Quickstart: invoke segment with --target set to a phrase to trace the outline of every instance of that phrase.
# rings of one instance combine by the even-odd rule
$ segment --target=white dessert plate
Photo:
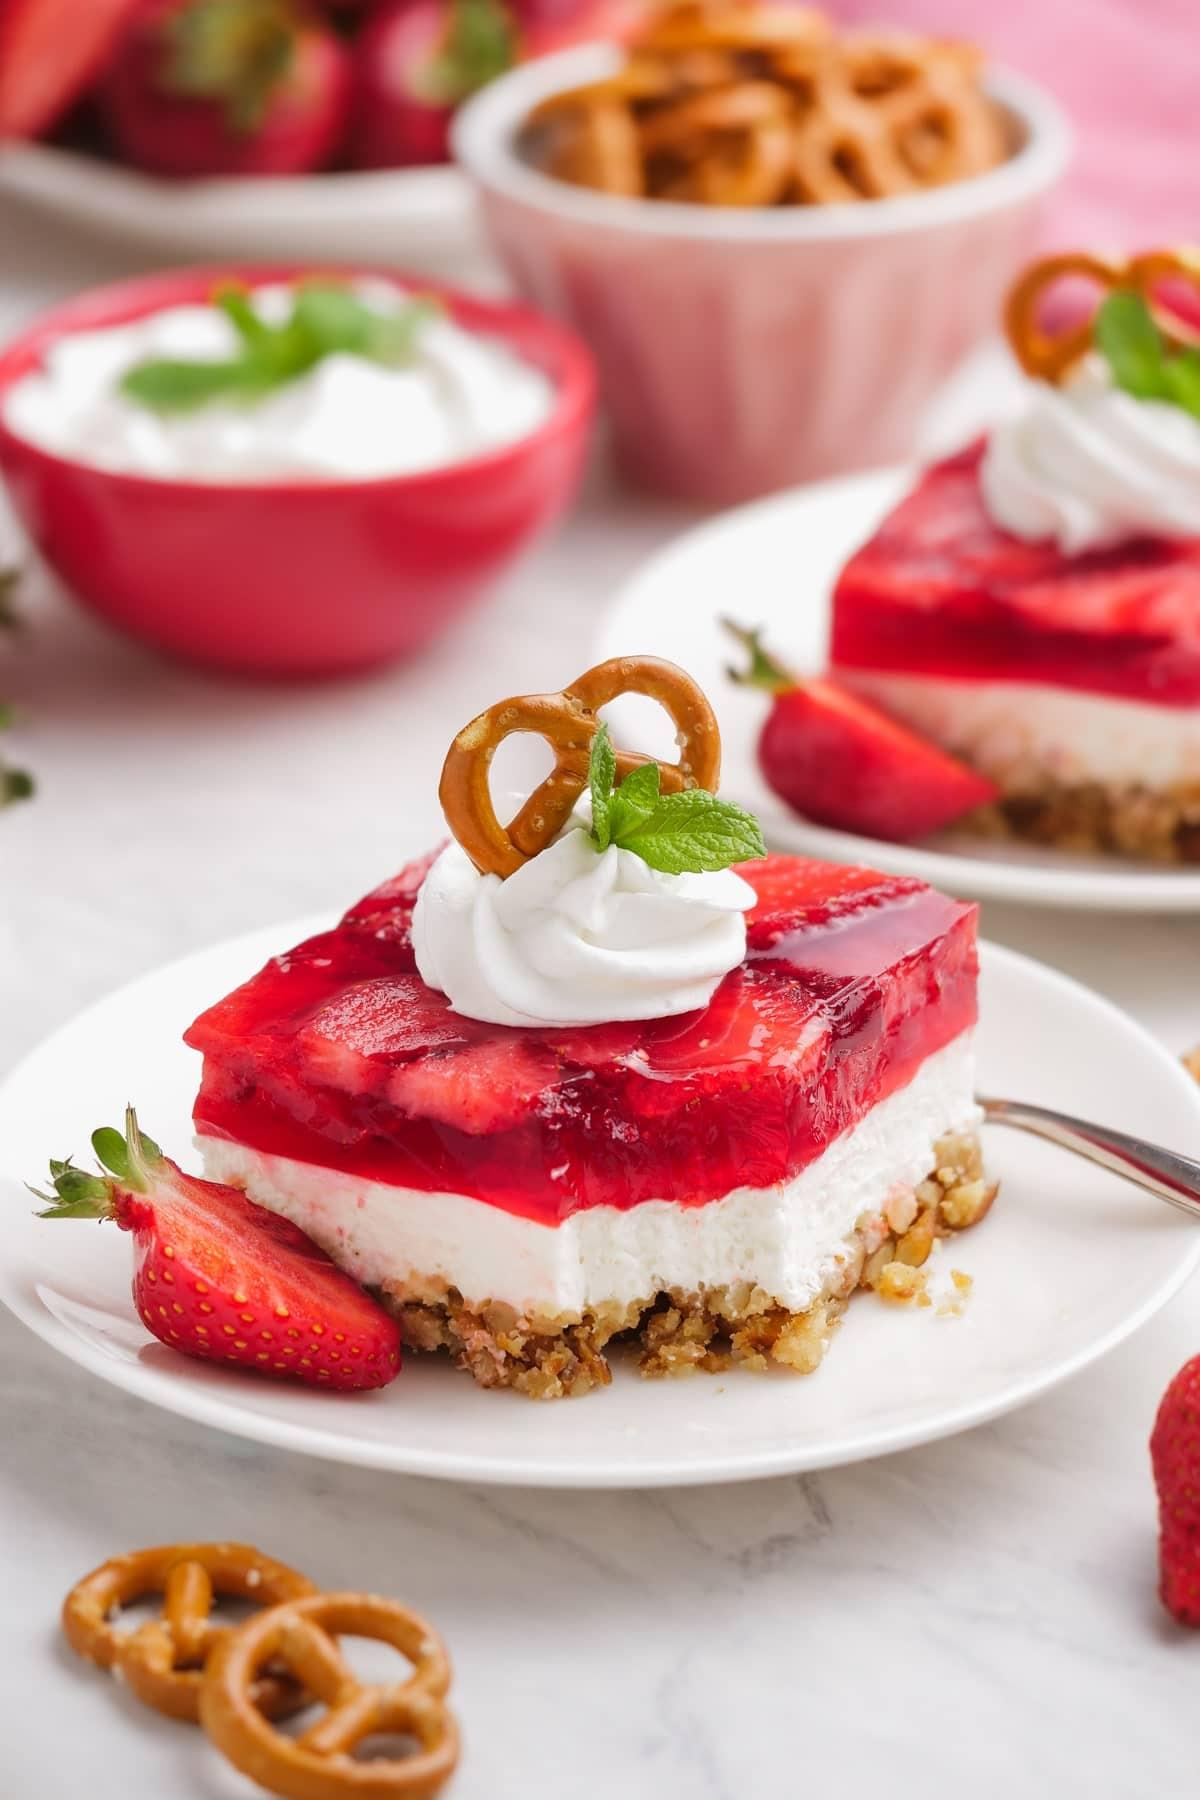
[[[483,248],[469,183],[451,166],[380,171],[325,173],[276,179],[218,179],[180,183],[160,180],[101,158],[42,144],[0,143],[0,194],[9,193],[63,224],[142,248],[161,262],[164,258],[357,261],[389,264],[430,275],[456,277],[483,257]]]
[[[901,845],[826,829],[797,817],[766,785],[760,774],[755,745],[769,702],[764,694],[731,683],[725,671],[739,650],[718,623],[724,614],[765,629],[771,649],[800,672],[816,673],[825,666],[831,590],[841,567],[917,477],[915,468],[868,473],[795,490],[726,513],[689,532],[651,559],[625,587],[599,629],[598,658],[635,653],[660,655],[683,664],[711,697],[720,719],[723,745],[723,791],[759,813],[770,845],[782,850],[915,875],[946,889],[983,898],[1106,911],[1189,912],[1200,910],[1200,872],[981,841],[949,833],[921,845]],[[622,730],[638,732],[638,748],[673,758],[671,733],[649,702],[620,702]]]
[[[620,1365],[610,1388],[577,1400],[539,1405],[507,1392],[483,1392],[439,1359],[411,1357],[395,1385],[375,1395],[336,1396],[273,1383],[181,1358],[148,1338],[130,1302],[131,1241],[114,1228],[38,1220],[23,1181],[39,1181],[51,1155],[85,1158],[90,1132],[134,1100],[145,1128],[186,1164],[199,1058],[180,1043],[180,1032],[206,1004],[322,921],[299,921],[219,945],[152,974],[94,1006],[38,1049],[0,1089],[0,1153],[6,1226],[0,1297],[29,1328],[93,1375],[182,1416],[270,1445],[367,1466],[457,1480],[552,1487],[633,1487],[730,1481],[819,1468],[896,1451],[963,1430],[1031,1400],[1119,1344],[1172,1296],[1200,1260],[1200,1228],[1155,1199],[1062,1152],[1014,1133],[987,1132],[987,1161],[1004,1185],[988,1220],[937,1256],[974,1277],[964,1315],[953,1318],[857,1296],[820,1372],[804,1378],[780,1372],[647,1382]],[[983,1089],[1089,1115],[1194,1154],[1200,1153],[1200,1092],[1163,1048],[1109,1002],[1032,960],[989,944],[983,950],[980,1076]]]

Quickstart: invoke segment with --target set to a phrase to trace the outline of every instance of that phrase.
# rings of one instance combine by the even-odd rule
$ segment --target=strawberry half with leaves
[[[303,173],[326,165],[339,147],[348,117],[351,81],[349,54],[336,33],[300,0],[149,0],[123,31],[98,94],[106,125],[119,153],[136,166],[167,177],[265,176]]]
[[[1200,1628],[1200,1357],[1195,1357],[1182,1368],[1169,1385],[1160,1406],[1149,1446],[1160,1509],[1160,1596],[1165,1607],[1180,1624]]]
[[[140,1132],[133,1109],[127,1110],[125,1135],[108,1127],[93,1134],[92,1146],[107,1174],[93,1175],[66,1162],[51,1161],[52,1195],[32,1190],[49,1203],[42,1218],[111,1219],[135,1238],[134,1303],[146,1328],[160,1341],[181,1353],[315,1386],[347,1390],[378,1388],[393,1380],[401,1368],[398,1326],[294,1224],[253,1203],[239,1190],[186,1175]]]
[[[995,786],[971,768],[856,695],[825,678],[798,678],[763,651],[760,634],[725,620],[726,629],[751,653],[747,671],[728,670],[734,681],[762,688],[774,702],[759,739],[758,758],[766,783],[802,816],[820,825],[890,841],[902,842],[924,838],[999,797]]]

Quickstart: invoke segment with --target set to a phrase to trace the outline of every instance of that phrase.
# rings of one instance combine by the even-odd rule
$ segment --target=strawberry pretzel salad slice
[[[440,791],[453,841],[381,885],[330,930],[288,951],[198,1018],[186,1038],[205,1058],[194,1122],[207,1173],[296,1224],[400,1321],[407,1349],[446,1352],[481,1384],[544,1398],[583,1393],[610,1380],[607,1346],[626,1340],[645,1375],[729,1367],[815,1369],[855,1288],[928,1304],[927,1263],[937,1239],[982,1218],[995,1194],[981,1167],[971,1045],[977,1007],[976,911],[913,880],[766,853],[756,820],[718,797],[720,742],[709,702],[681,670],[649,658],[621,658],[590,671],[561,693],[504,700],[467,725],[451,746]],[[556,769],[507,826],[497,819],[487,787],[492,755],[507,735],[528,730],[550,742]],[[614,748],[597,712],[620,692],[648,693],[673,715],[680,761],[663,766]]]

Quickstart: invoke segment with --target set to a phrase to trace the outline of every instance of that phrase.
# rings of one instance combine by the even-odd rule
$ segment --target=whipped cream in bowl
[[[1141,398],[1116,386],[1103,358],[1089,354],[1062,388],[1037,382],[1022,413],[992,430],[981,466],[981,488],[986,508],[997,526],[1028,542],[1053,540],[1066,556],[1102,549],[1141,536],[1200,539],[1200,420],[1167,401]]]
[[[128,389],[129,375],[148,363],[221,366],[245,347],[231,317],[217,305],[183,301],[125,322],[69,332],[49,343],[38,365],[14,382],[3,399],[3,421],[10,431],[39,448],[102,469],[162,479],[229,483],[294,479],[336,482],[391,477],[448,467],[522,440],[546,421],[555,406],[554,382],[502,339],[464,328],[443,307],[385,280],[321,280],[326,289],[341,289],[382,321],[396,321],[409,309],[413,325],[407,353],[391,361],[334,347],[299,373],[266,388],[216,393],[198,404],[151,406]],[[286,324],[302,282],[257,284],[245,297],[249,314],[273,328]]]
[[[505,880],[478,871],[458,843],[449,844],[432,867],[419,893],[412,925],[417,968],[426,984],[446,994],[454,1010],[481,1021],[516,1026],[572,1026],[673,1016],[707,1006],[721,980],[744,959],[746,941],[745,914],[756,902],[753,887],[732,869],[675,875],[651,868],[636,852],[611,844],[601,851],[581,821]]]

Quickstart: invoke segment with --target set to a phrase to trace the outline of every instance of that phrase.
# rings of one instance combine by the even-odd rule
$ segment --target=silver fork
[[[1200,1161],[1111,1128],[1090,1123],[1053,1110],[1012,1101],[977,1096],[988,1122],[1013,1127],[1057,1144],[1137,1184],[1182,1211],[1200,1220]]]

